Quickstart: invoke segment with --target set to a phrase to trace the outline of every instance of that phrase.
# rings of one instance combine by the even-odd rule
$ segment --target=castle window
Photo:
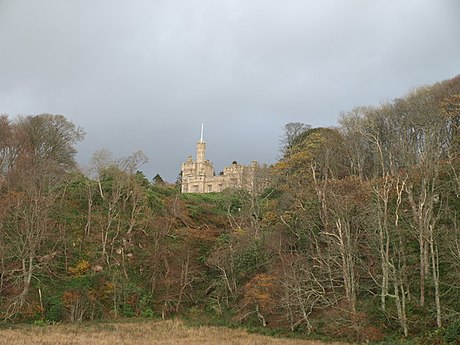
[[[206,191],[211,192],[212,192],[212,185],[209,185],[207,186],[208,190]]]
[[[197,185],[193,185],[192,190],[193,188],[193,192],[198,192],[199,190],[199,186]]]

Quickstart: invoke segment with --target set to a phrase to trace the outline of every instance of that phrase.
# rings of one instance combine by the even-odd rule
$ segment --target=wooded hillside
[[[338,128],[314,128],[298,123],[287,124],[282,149],[282,158],[270,168],[270,187],[263,184],[257,194],[236,190],[206,194],[180,194],[177,186],[164,183],[159,176],[151,182],[138,170],[146,158],[140,151],[126,158],[113,159],[105,152],[96,153],[91,163],[92,170],[84,174],[75,167],[75,144],[83,138],[83,131],[60,115],[41,115],[15,118],[0,117],[0,317],[7,321],[77,321],[138,316],[167,318],[177,314],[201,320],[220,320],[224,323],[239,323],[362,340],[381,340],[386,336],[409,336],[454,344],[460,334],[460,81],[459,77],[415,90],[402,97],[378,106],[363,106],[341,114]]]

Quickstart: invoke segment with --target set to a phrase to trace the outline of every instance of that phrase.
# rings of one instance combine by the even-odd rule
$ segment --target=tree
[[[54,251],[47,241],[56,229],[51,219],[51,215],[63,191],[62,187],[67,176],[67,172],[75,168],[75,158],[76,150],[73,145],[83,137],[83,131],[61,115],[44,114],[35,116],[19,117],[16,122],[10,123],[3,117],[1,121],[1,130],[7,134],[2,141],[2,164],[4,175],[5,192],[0,195],[0,200],[5,207],[5,212],[1,213],[2,233],[2,242],[6,249],[6,255],[2,258],[4,263],[10,267],[8,278],[10,282],[14,282],[19,274],[20,281],[17,285],[20,292],[11,299],[5,317],[14,316],[24,305],[28,296],[32,279],[36,271],[44,267],[38,258],[50,254],[44,251]],[[20,269],[16,268],[20,262]]]
[[[456,159],[458,152],[458,95],[460,77],[450,81],[417,89],[403,97],[376,107],[363,107],[357,108],[343,116],[340,122],[342,126],[346,140],[353,149],[349,151],[350,161],[361,178],[373,180],[373,189],[376,201],[372,214],[377,218],[375,238],[379,246],[379,254],[381,262],[381,308],[386,311],[386,297],[393,297],[397,307],[399,320],[404,333],[408,334],[408,325],[405,304],[410,302],[412,293],[418,292],[420,307],[426,307],[426,295],[434,295],[434,308],[438,327],[442,326],[442,269],[440,272],[441,235],[443,231],[441,220],[444,216],[450,193],[443,176],[449,166],[451,176],[457,176]],[[419,283],[415,285],[407,262],[412,261],[414,256],[418,256]],[[418,253],[412,253],[409,245],[414,237],[418,246]],[[389,286],[394,283],[394,291],[391,295]],[[433,289],[432,293],[426,289]]]
[[[285,155],[287,151],[293,147],[297,143],[300,138],[300,136],[311,128],[311,126],[300,122],[289,122],[284,127],[284,132],[280,140],[280,149],[282,154]]]
[[[99,217],[95,219],[101,231],[101,243],[102,255],[108,267],[111,267],[117,239],[122,235],[125,240],[130,237],[133,230],[140,220],[142,214],[145,209],[145,187],[135,173],[141,165],[147,161],[147,158],[140,150],[127,157],[113,160],[110,153],[104,150],[95,153],[91,161],[92,167],[92,171],[95,175],[97,182],[97,188],[100,207]],[[125,223],[126,217],[122,216],[129,213],[127,224]]]
[[[156,185],[164,185],[165,183],[161,176],[158,174],[156,174],[153,179],[153,184]]]
[[[18,147],[15,143],[14,132],[14,126],[9,120],[7,116],[3,115],[0,118],[0,178],[3,182],[5,176],[9,171],[14,164],[15,159],[17,154]]]

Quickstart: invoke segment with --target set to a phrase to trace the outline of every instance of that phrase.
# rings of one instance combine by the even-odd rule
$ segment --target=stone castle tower
[[[200,139],[197,143],[196,150],[196,161],[193,161],[192,156],[188,157],[187,161],[181,165],[182,180],[181,193],[201,193],[220,192],[227,188],[239,188],[246,189],[251,191],[253,187],[254,177],[258,164],[255,160],[250,166],[246,166],[233,162],[231,166],[225,167],[222,173],[216,176],[213,165],[210,161],[206,159],[206,144],[203,138],[203,124],[201,130],[201,135]]]

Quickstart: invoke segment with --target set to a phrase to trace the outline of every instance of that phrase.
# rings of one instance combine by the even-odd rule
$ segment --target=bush
[[[449,325],[446,329],[444,335],[444,339],[447,344],[460,344],[460,320],[457,320]]]
[[[151,308],[148,308],[141,311],[141,317],[148,318],[153,318],[155,317],[155,313],[154,312]]]
[[[40,320],[34,320],[33,325],[35,326],[42,327],[47,325],[47,324],[44,320],[38,319]]]
[[[46,320],[53,322],[57,322],[62,321],[65,313],[65,307],[63,304],[62,299],[58,296],[52,296],[46,301],[45,306],[45,316]]]

